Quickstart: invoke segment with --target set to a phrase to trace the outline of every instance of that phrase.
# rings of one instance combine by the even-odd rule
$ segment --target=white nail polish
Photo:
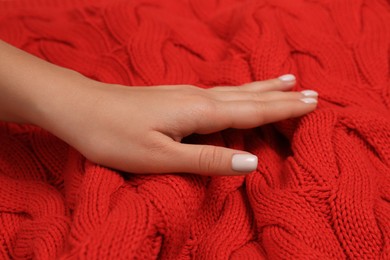
[[[287,85],[293,85],[295,83],[296,79],[294,75],[292,74],[287,74],[283,75],[277,78]]]
[[[301,98],[303,99],[299,99],[303,102],[309,104],[313,104],[318,102],[317,99],[313,98]]]
[[[300,92],[302,93],[302,94],[307,97],[317,97],[318,95],[318,93],[316,91],[312,90],[305,90]]]
[[[232,157],[232,169],[236,171],[244,172],[248,172],[253,171],[257,169],[258,161],[258,160],[257,156],[250,154],[234,154]]]

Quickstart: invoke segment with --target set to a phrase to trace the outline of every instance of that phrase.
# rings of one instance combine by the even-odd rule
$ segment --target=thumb
[[[246,152],[222,147],[209,145],[197,145],[191,144],[175,143],[174,149],[175,159],[172,163],[171,167],[176,171],[194,173],[204,175],[241,175],[249,173],[256,170],[258,162],[257,156]]]

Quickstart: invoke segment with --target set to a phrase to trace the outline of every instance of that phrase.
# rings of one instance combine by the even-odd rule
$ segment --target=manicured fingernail
[[[295,76],[291,74],[287,74],[283,75],[277,78],[280,80],[285,84],[288,85],[294,85],[296,80]]]
[[[318,102],[317,99],[313,98],[301,98],[303,99],[299,99],[303,102],[309,104],[317,103]]]
[[[257,156],[250,154],[234,154],[232,157],[232,169],[236,171],[244,172],[248,172],[256,170],[258,164],[258,160]]]
[[[318,95],[318,93],[316,91],[312,90],[305,90],[300,92],[302,93],[302,94],[307,97],[317,97]]]

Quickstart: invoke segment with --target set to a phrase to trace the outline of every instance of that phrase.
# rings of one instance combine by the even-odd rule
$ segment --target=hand
[[[144,87],[128,87],[101,83],[85,77],[76,72],[49,63],[14,47],[0,40],[0,120],[22,123],[32,123],[48,130],[77,149],[90,160],[106,166],[134,173],[165,173],[186,172],[210,175],[231,175],[244,174],[255,170],[257,166],[257,157],[244,151],[206,145],[193,145],[180,143],[182,138],[193,133],[206,134],[229,128],[252,128],[268,123],[293,117],[301,116],[314,110],[317,103],[317,93],[313,91],[293,92],[288,91],[295,83],[295,76],[285,75],[273,80],[252,83],[237,87],[215,87],[207,90],[187,85]]]
[[[87,79],[88,83],[78,84],[70,97],[64,94],[65,100],[49,105],[56,108],[48,110],[41,125],[74,147],[90,160],[103,165],[133,173],[170,173],[187,172],[205,175],[235,175],[249,173],[257,168],[257,157],[243,151],[207,145],[195,145],[179,143],[182,138],[193,133],[206,134],[229,128],[251,128],[289,118],[301,116],[314,110],[317,103],[317,93],[313,91],[296,92],[288,91],[295,83],[295,76],[286,75],[276,79],[248,84],[238,87],[214,87],[207,90],[188,85],[169,85],[150,87],[128,87],[100,83]]]

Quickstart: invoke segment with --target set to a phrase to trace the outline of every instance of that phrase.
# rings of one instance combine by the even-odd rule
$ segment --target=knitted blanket
[[[204,88],[220,85],[237,85],[256,80],[262,80],[288,73],[296,74],[298,82],[294,90],[313,89],[320,93],[318,110],[303,117],[247,130],[229,129],[209,135],[192,135],[182,141],[198,144],[210,144],[246,150],[259,157],[258,170],[246,176],[211,177],[188,174],[138,175],[115,171],[92,163],[56,137],[35,126],[0,123],[0,259],[37,259],[79,258],[88,259],[281,259],[358,259],[365,258],[390,259],[390,3],[385,0],[145,0],[1,0],[0,5],[0,38],[50,62],[73,69],[99,81],[135,86],[146,86],[164,84],[191,84]]]

